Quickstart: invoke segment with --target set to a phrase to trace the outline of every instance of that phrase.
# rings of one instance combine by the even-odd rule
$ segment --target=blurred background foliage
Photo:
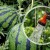
[[[4,6],[2,5],[6,6],[10,6],[13,7],[18,10],[18,13],[20,17],[20,21],[21,23],[23,19],[25,14],[26,13],[32,8],[39,5],[48,6],[50,6],[50,0],[0,0],[0,6]],[[43,10],[46,10],[50,12],[50,10],[49,9],[45,9],[41,8],[43,9],[42,11],[39,7],[39,9],[32,11],[29,13],[27,18],[26,19],[25,26],[29,26],[33,27],[31,26],[35,27],[37,25],[37,21],[41,16],[42,18],[42,14]],[[38,14],[35,14],[36,13]],[[34,16],[34,17],[33,18],[33,16]],[[47,24],[47,26],[48,26],[48,25]],[[50,25],[49,24],[49,26],[50,26]]]
[[[30,4],[31,4],[32,7],[38,4],[41,4],[46,6],[50,6],[50,0],[0,0],[0,4],[3,5],[1,4],[13,5],[17,7],[19,6],[26,9],[26,7],[27,9]]]
[[[17,10],[21,20],[20,21],[21,23],[24,17],[26,12],[27,13],[31,8],[32,8],[39,5],[48,6],[50,7],[50,0],[0,0],[0,6],[10,6],[16,9]],[[32,32],[34,28],[32,28],[32,26],[35,27],[37,25],[37,21],[41,16],[42,18],[42,14],[43,10],[47,10],[49,13],[50,11],[49,9],[45,9],[41,8],[43,9],[42,11],[39,7],[39,10],[38,8],[36,12],[36,10],[30,12],[27,17],[26,19],[25,26],[28,26],[24,29],[26,29],[26,33],[29,37]],[[43,40],[46,41],[50,41],[50,35],[49,37],[50,33],[50,22],[49,25],[47,21],[46,27],[47,27],[44,32],[43,34],[45,35],[45,39],[47,38],[47,40],[46,40],[42,39],[41,37],[41,42],[43,42]],[[30,27],[28,27],[29,25]],[[35,14],[36,13],[38,14]],[[30,14],[31,14],[31,15],[30,16]]]

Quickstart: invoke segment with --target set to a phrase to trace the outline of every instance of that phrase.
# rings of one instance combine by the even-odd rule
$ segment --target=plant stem
[[[37,24],[37,22],[36,12],[36,8],[35,10],[35,28]]]
[[[31,9],[33,6],[34,0],[32,0]]]

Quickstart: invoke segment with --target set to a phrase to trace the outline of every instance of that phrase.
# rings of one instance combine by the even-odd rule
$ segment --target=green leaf
[[[17,0],[17,1],[19,4],[20,6],[24,0]]]
[[[48,2],[48,0],[44,0],[44,3]]]

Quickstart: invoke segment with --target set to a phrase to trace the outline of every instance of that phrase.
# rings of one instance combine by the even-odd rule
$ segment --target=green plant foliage
[[[32,27],[26,27],[25,30],[26,35],[29,37],[33,32],[34,28]]]
[[[18,23],[20,23],[23,22],[24,17],[25,13],[27,13],[32,8],[36,6],[40,5],[41,7],[43,4],[44,6],[49,6],[50,7],[50,0],[2,0],[0,1],[0,31],[2,33],[2,35],[4,35],[4,33],[6,33],[6,35],[7,35],[6,38],[5,44],[2,44],[2,47],[0,43],[0,50],[15,50],[16,49],[16,50],[26,50],[26,48],[27,48],[27,50],[50,50],[50,45],[47,46],[45,45],[44,47],[42,44],[41,46],[32,43],[26,38],[22,29],[23,27],[20,28],[21,31],[18,32],[18,27],[19,27]],[[42,12],[44,12],[44,10],[50,12],[50,9],[40,8],[32,11],[27,15],[27,17],[26,17],[26,21],[25,21],[24,26],[25,26],[25,32],[27,36],[29,37],[31,34],[34,31],[35,27],[39,23],[37,22],[39,18],[41,18],[43,16]],[[43,35],[41,37],[39,42],[42,43],[44,42],[47,43],[47,42],[50,42],[50,21],[47,20],[47,23],[43,32]],[[20,42],[19,45],[17,41],[17,46],[15,45],[15,42],[16,42],[16,35],[20,33],[19,37],[18,37],[18,40]],[[6,10],[11,10],[11,12],[9,12],[3,15],[2,17],[1,14],[4,14],[2,12],[6,11]],[[9,17],[9,15],[12,15],[10,18],[5,21],[6,18]],[[8,35],[8,33],[5,32],[8,32],[9,30],[11,31],[9,33],[11,33]],[[13,12],[17,12],[14,15],[12,14]],[[13,19],[13,17],[15,16],[14,20],[11,21],[11,19]],[[30,43],[27,44],[27,39]],[[1,22],[4,21],[3,24]],[[15,15],[17,13],[18,15],[16,15],[16,16]],[[1,26],[1,24],[3,25]],[[8,41],[7,39],[9,39]],[[8,48],[8,46],[10,47]],[[28,48],[30,48],[30,49],[28,49]],[[37,13],[35,14],[35,13]],[[28,26],[30,26],[28,27]],[[43,36],[43,35],[45,35]],[[7,37],[7,36],[9,36]],[[20,43],[22,43],[20,44]],[[27,48],[27,47],[29,47]],[[33,2],[32,1],[33,1]],[[6,8],[6,9],[5,9]],[[2,9],[2,10],[1,10]],[[42,9],[43,9],[43,10]],[[24,15],[23,15],[24,14]],[[35,16],[36,15],[36,16]],[[10,22],[11,21],[11,22]],[[17,24],[17,25],[16,25]],[[16,26],[15,25],[16,25]],[[8,27],[9,26],[9,27]],[[13,27],[13,28],[12,28]],[[12,29],[11,28],[12,28]],[[3,31],[4,30],[4,31]],[[8,31],[7,31],[8,30]],[[4,40],[4,39],[3,39]],[[29,45],[30,44],[30,45]]]
[[[20,7],[21,5],[24,0],[17,0],[17,2],[19,3]]]

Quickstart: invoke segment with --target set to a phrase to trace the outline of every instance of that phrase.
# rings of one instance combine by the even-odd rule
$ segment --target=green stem
[[[36,8],[35,10],[35,28],[37,24],[37,22],[36,12]]]
[[[33,6],[34,0],[32,0],[31,9]]]

